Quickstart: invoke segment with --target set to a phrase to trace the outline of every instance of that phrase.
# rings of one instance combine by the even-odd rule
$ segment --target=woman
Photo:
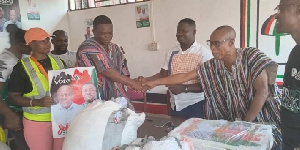
[[[49,37],[50,35],[44,30],[40,28],[30,28],[25,35],[26,44],[29,45],[32,50],[30,57],[25,58],[21,59],[13,69],[11,76],[11,80],[9,83],[9,94],[11,101],[17,105],[22,106],[24,113],[23,123],[24,125],[24,134],[25,138],[30,150],[62,150],[62,145],[63,139],[54,139],[52,135],[51,117],[51,113],[50,108],[52,103],[52,99],[49,95],[48,70],[55,70],[64,69],[64,65],[62,61],[57,57],[52,56],[47,54],[50,52],[51,45]]]

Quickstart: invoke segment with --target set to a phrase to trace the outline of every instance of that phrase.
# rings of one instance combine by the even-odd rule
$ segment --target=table
[[[154,138],[159,139],[168,134],[165,130],[168,128],[166,127],[156,127],[153,125],[157,125],[161,123],[161,121],[171,121],[174,123],[174,127],[176,127],[186,120],[185,118],[180,117],[176,117],[159,114],[155,114],[145,113],[146,115],[146,119],[144,123],[139,128],[137,132],[137,137],[139,138],[143,138],[146,136],[144,135],[156,137]]]

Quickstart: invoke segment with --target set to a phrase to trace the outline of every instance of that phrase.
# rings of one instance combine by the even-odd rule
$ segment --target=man
[[[103,15],[99,15],[94,19],[93,24],[93,29],[94,37],[86,40],[79,46],[77,53],[77,62],[79,67],[84,67],[95,66],[98,74],[98,80],[102,81],[103,85],[100,89],[100,95],[102,100],[109,100],[114,97],[114,98],[121,97],[126,97],[125,85],[133,88],[139,90],[141,89],[141,83],[135,80],[131,79],[126,76],[129,74],[126,63],[124,62],[125,58],[122,51],[121,47],[111,42],[113,35],[113,25],[111,21],[108,17]]]
[[[65,135],[68,128],[71,122],[76,115],[84,108],[82,105],[78,105],[74,103],[73,102],[74,95],[73,94],[73,90],[71,86],[67,85],[63,85],[59,87],[56,94],[58,102],[57,104],[52,106],[51,109],[52,115],[55,117],[53,117],[56,123],[59,127],[64,127],[63,130],[64,131],[59,131],[58,135]]]
[[[51,42],[53,44],[54,48],[55,49],[51,51],[51,55],[52,54],[56,56],[57,56],[65,62],[67,67],[70,68],[71,68],[75,67],[76,59],[76,53],[74,52],[68,51],[68,36],[66,32],[62,30],[57,30],[53,32]]]
[[[136,21],[143,21],[141,20],[143,16],[142,12],[142,8],[140,7],[136,7],[137,12],[137,16]]]
[[[10,20],[5,22],[3,26],[3,31],[7,32],[6,31],[6,28],[8,24],[14,24],[20,29],[22,29],[22,25],[21,22],[20,22],[16,19],[18,19],[18,16],[15,10],[13,9],[11,10],[10,11]]]
[[[29,46],[24,44],[26,44],[24,37],[26,31],[18,28],[13,24],[9,24],[7,30],[10,34],[9,33],[10,44],[10,48],[3,50],[0,56],[0,89],[1,93],[0,100],[0,112],[1,116],[0,123],[4,128],[8,129],[9,133],[13,136],[14,140],[15,148],[17,150],[27,150],[29,149],[24,138],[22,123],[22,118],[23,114],[22,109],[20,106],[13,105],[9,100],[8,95],[8,89],[9,77],[13,70],[13,68],[21,58],[23,54],[30,54],[31,50]]]
[[[148,21],[149,20],[149,16],[147,10],[146,12],[146,8],[143,8],[142,11],[142,16],[140,20],[141,21]]]
[[[160,72],[152,76],[147,78],[139,77],[140,81],[150,81],[166,77],[169,75],[180,73],[186,73],[193,70],[198,66],[208,60],[212,58],[211,51],[207,49],[203,46],[198,43],[195,39],[196,30],[196,26],[195,21],[189,18],[185,18],[178,23],[176,37],[179,44],[172,48],[166,55],[165,63]],[[202,118],[203,116],[202,110],[203,112],[204,95],[203,91],[199,87],[199,83],[196,79],[191,81],[183,84],[169,85],[168,87],[171,93],[171,100],[170,98],[172,108],[171,113],[172,116],[179,116],[189,118],[195,117]]]
[[[86,30],[85,39],[87,39],[91,38],[92,35],[90,33],[90,27],[87,27]]]
[[[4,28],[4,23],[7,21],[5,17],[4,19],[4,11],[2,7],[0,7],[0,32],[3,32]]]
[[[57,70],[64,69],[64,65],[62,61],[57,57],[49,55],[51,47],[50,39],[50,35],[44,30],[40,28],[30,28],[25,34],[25,40],[27,45],[29,45],[32,51],[30,57],[24,58],[19,61],[13,69],[12,73],[10,77],[9,88],[9,97],[12,102],[17,105],[23,107],[23,111],[24,119],[23,117],[24,133],[25,139],[30,149],[31,150],[52,150],[61,149],[63,140],[59,139],[54,139],[52,135],[51,118],[51,112],[50,107],[53,101],[49,94],[48,70]]]
[[[66,109],[70,108],[71,104],[72,106],[73,100],[73,92],[72,87],[71,87],[68,85],[63,85],[59,87],[57,91],[57,95],[55,96],[57,96],[58,104],[59,105],[64,108]]]
[[[278,103],[275,98],[277,97],[273,86],[275,82],[277,71],[277,64],[262,52],[255,48],[235,48],[234,44],[236,36],[236,34],[233,28],[229,26],[222,26],[214,30],[208,41],[214,58],[204,63],[196,69],[188,73],[183,73],[174,75],[153,81],[147,82],[142,86],[152,88],[158,85],[180,84],[193,79],[198,79],[200,82],[200,88],[202,88],[205,93],[206,101],[204,111],[204,118],[213,120],[226,119],[224,120],[234,121],[237,119],[242,119],[243,121],[264,123],[267,122],[275,125],[277,129],[273,130],[276,147],[281,144],[280,125],[280,121]]]
[[[296,148],[300,149],[300,99],[299,101],[300,93],[300,58],[299,60],[300,54],[300,4],[299,0],[280,0],[280,4],[276,8],[278,12],[276,17],[277,21],[276,28],[278,33],[286,33],[290,34],[295,41],[297,45],[293,48],[289,56],[285,69],[283,91],[281,113],[281,123],[283,139],[283,149],[290,150]]]
[[[89,82],[85,83],[82,87],[82,95],[85,101],[85,104],[91,103],[95,100],[97,99],[97,91],[95,86],[92,82]]]
[[[29,5],[27,12],[27,16],[28,14],[35,15],[39,15],[39,10],[38,10],[36,2],[31,3],[31,1],[28,1],[28,5]]]

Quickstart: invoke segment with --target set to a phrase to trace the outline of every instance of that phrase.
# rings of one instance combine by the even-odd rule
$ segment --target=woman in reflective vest
[[[63,139],[54,139],[52,135],[51,118],[51,112],[50,108],[52,103],[52,99],[49,95],[48,70],[55,70],[64,69],[64,63],[57,57],[49,55],[48,54],[50,51],[51,46],[50,39],[50,35],[44,30],[40,28],[31,28],[26,32],[25,37],[26,43],[31,47],[32,51],[30,57],[24,58],[20,61],[15,66],[11,75],[11,79],[9,85],[9,93],[10,99],[13,103],[17,105],[22,106],[24,113],[23,123],[24,125],[24,134],[25,138],[30,150],[61,150],[62,146]]]

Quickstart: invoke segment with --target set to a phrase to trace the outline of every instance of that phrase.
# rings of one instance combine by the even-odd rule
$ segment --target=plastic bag
[[[1,142],[0,143],[0,150],[11,150],[7,145]]]
[[[185,141],[179,141],[177,138],[173,137],[165,137],[161,139],[158,141],[155,140],[154,137],[150,136],[151,137],[139,138],[135,140],[135,141],[128,145],[122,145],[122,147],[115,147],[114,150],[192,150],[194,149],[190,147],[190,143],[189,143]]]

